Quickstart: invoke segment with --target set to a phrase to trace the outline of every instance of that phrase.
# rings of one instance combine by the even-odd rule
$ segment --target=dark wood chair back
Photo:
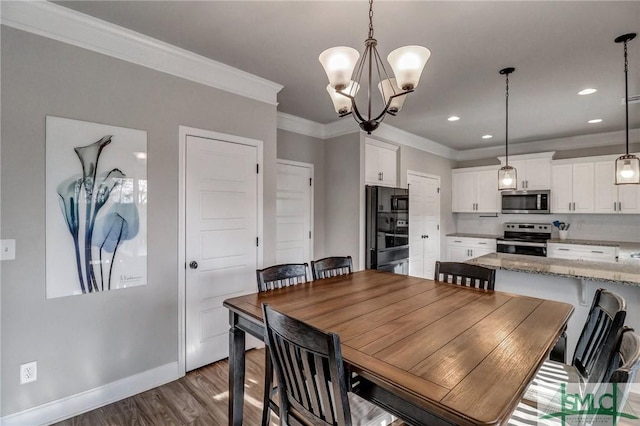
[[[309,282],[308,263],[304,263],[302,264],[285,264],[277,265],[256,271],[257,276],[258,290],[260,292],[286,287],[303,283]]]
[[[624,327],[622,331],[614,354],[609,363],[609,367],[602,382],[609,383],[631,383],[635,382],[635,377],[640,366],[640,336],[634,332],[632,328],[628,327]]]
[[[477,288],[490,290],[494,290],[495,284],[495,270],[476,265],[472,265],[464,263],[452,262],[444,262],[436,261],[435,270],[435,280],[450,283]]]
[[[342,275],[353,273],[353,264],[351,255],[345,257],[328,257],[311,262],[311,266],[314,280],[327,278]]]
[[[593,383],[601,381],[607,371],[609,363],[616,349],[616,345],[623,327],[626,316],[626,303],[624,299],[615,293],[602,289],[598,289],[594,297],[591,308],[577,344],[572,363],[583,378]]]
[[[275,310],[265,303],[263,311],[268,346],[278,379],[279,387],[281,424],[338,425],[351,425],[351,419],[346,380],[341,353],[339,336],[334,333],[327,333]]]

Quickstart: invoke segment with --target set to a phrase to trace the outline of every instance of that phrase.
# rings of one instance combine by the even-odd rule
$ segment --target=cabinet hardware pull
[[[564,248],[558,248],[559,251],[570,251],[570,249]]]
[[[488,243],[484,242],[479,242],[478,244],[482,245],[486,245]]]
[[[618,202],[618,211],[621,211],[622,209],[621,202]]]
[[[597,251],[593,250],[590,252],[595,253],[603,254],[605,252],[601,251]]]
[[[573,202],[573,211],[577,210],[576,209],[575,206],[575,202]]]
[[[569,212],[571,209],[571,202],[569,202]]]
[[[454,242],[459,243],[463,242],[459,240],[454,240]]]
[[[617,211],[617,202],[614,201],[613,205],[614,203],[614,211]]]

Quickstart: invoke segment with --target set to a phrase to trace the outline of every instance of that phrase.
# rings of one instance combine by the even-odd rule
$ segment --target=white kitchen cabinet
[[[397,146],[381,142],[367,137],[365,145],[365,180],[367,185],[379,185],[384,186],[397,187]]]
[[[547,257],[552,258],[572,260],[606,262],[613,263],[617,262],[617,247],[607,246],[586,245],[576,244],[554,243],[547,243]]]
[[[453,262],[463,262],[467,260],[487,254],[496,252],[496,240],[487,238],[458,237],[452,236],[447,236],[447,260]]]
[[[551,168],[552,181],[551,192],[552,199],[551,206],[552,213],[593,213],[595,201],[595,168],[593,162],[580,162],[574,163],[553,164]]]
[[[481,168],[476,168],[456,169],[452,171],[452,212],[483,213],[496,213],[500,212],[500,194],[498,190],[497,173],[497,168],[490,167],[490,168],[483,167]]]
[[[541,153],[512,156],[509,159],[509,165],[513,167],[517,170],[517,176],[518,180],[517,187],[518,190],[549,190],[551,187],[551,159],[555,152],[545,152]],[[498,157],[502,165],[505,165],[505,157]]]
[[[595,162],[595,213],[609,213],[614,214],[618,213],[635,214],[640,213],[640,186],[636,185],[615,185],[615,162],[610,161]]]

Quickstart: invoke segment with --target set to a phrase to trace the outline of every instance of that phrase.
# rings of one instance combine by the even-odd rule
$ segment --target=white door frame
[[[315,183],[314,164],[289,160],[281,159],[277,159],[277,164],[280,164],[294,166],[308,168],[310,169],[312,180],[311,186],[311,190],[310,221],[310,228],[311,234],[310,245],[310,249],[309,253],[310,259],[314,259],[314,242],[315,238],[314,221],[314,205]],[[277,181],[276,186],[277,188]]]
[[[263,169],[263,141],[201,129],[189,127],[180,125],[179,130],[179,161],[178,176],[179,182],[178,203],[178,370],[182,377],[186,372],[186,305],[186,223],[185,219],[186,199],[186,141],[188,136],[193,136],[256,147],[260,173],[257,174],[257,232],[260,243],[257,249],[257,264],[262,266],[263,258]]]
[[[437,183],[439,189],[441,189],[441,176],[416,171],[412,170],[407,170],[407,185],[408,187],[409,175],[411,175],[434,179],[436,179]],[[439,235],[438,254],[437,258],[440,259],[442,255],[442,229],[439,225],[438,233]],[[439,198],[438,223],[440,226],[441,218],[441,192],[439,192],[440,197]]]

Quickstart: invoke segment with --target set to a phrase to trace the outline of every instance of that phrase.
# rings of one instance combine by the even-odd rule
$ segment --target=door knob
[[[198,267],[198,263],[196,261],[192,261],[189,263],[189,267],[192,269],[197,269]]]

